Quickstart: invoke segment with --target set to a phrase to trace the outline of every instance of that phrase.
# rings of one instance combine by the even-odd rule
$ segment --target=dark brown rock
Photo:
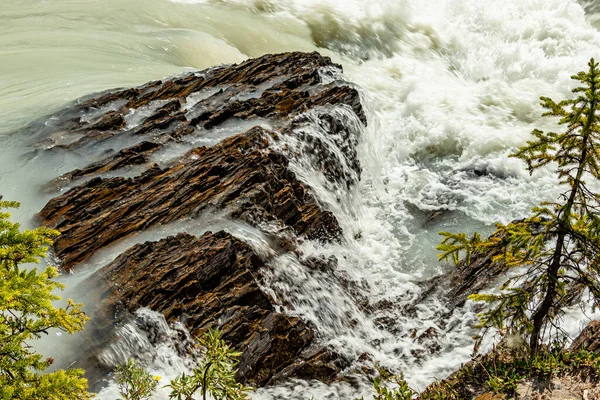
[[[305,185],[298,181],[295,176],[287,167],[287,161],[285,157],[268,149],[270,133],[258,127],[246,133],[232,137],[213,147],[196,148],[179,162],[168,168],[153,167],[138,177],[129,179],[123,178],[93,179],[50,201],[39,214],[44,225],[58,229],[62,234],[55,242],[54,247],[66,270],[85,260],[96,251],[109,244],[134,232],[146,229],[155,224],[163,224],[183,218],[195,218],[208,207],[226,209],[232,218],[240,219],[256,226],[273,221],[283,226],[291,227],[296,234],[307,238],[327,241],[340,240],[341,230],[336,219],[330,212],[321,210]]]
[[[420,296],[415,300],[414,304],[419,304],[430,298],[442,295],[447,301],[448,311],[451,312],[455,309],[464,305],[468,297],[472,294],[478,293],[491,287],[507,269],[505,265],[493,261],[499,250],[485,252],[474,252],[470,257],[470,261],[468,264],[463,260],[456,266],[452,266],[452,269],[448,272],[435,277],[423,283],[423,290]]]
[[[108,158],[91,164],[80,170],[78,169],[66,174],[54,181],[55,186],[60,186],[60,183],[89,175],[118,170],[126,166],[144,164],[149,161],[149,156],[160,149],[161,145],[154,142],[143,141],[143,142],[120,151],[116,154]]]
[[[118,321],[121,313],[133,312],[140,307],[147,307],[164,314],[168,322],[181,321],[187,326],[191,334],[197,336],[211,327],[219,327],[228,343],[243,351],[238,370],[238,379],[256,385],[264,385],[276,374],[285,372],[285,376],[301,376],[305,378],[330,378],[339,371],[328,352],[322,349],[310,355],[302,354],[314,340],[314,333],[302,320],[275,311],[273,300],[260,289],[258,282],[265,265],[249,246],[225,232],[207,233],[198,238],[187,234],[181,234],[154,242],[149,242],[134,246],[96,273],[89,284],[101,289],[102,306],[99,310],[107,316],[95,315],[93,319],[105,321]]]
[[[304,351],[299,358],[276,374],[270,381],[271,384],[279,382],[289,378],[309,379],[317,379],[325,382],[329,382],[333,381],[341,370],[346,368],[351,364],[339,355],[327,348],[313,346]]]
[[[55,244],[56,252],[67,270],[110,243],[151,226],[197,216],[209,208],[225,209],[231,218],[240,219],[258,227],[273,222],[282,229],[290,228],[295,235],[326,242],[340,240],[341,231],[334,216],[319,206],[307,187],[287,168],[290,158],[303,157],[328,178],[332,185],[343,183],[349,187],[360,178],[360,168],[356,148],[358,137],[349,125],[322,107],[309,116],[301,113],[318,106],[344,106],[359,120],[365,122],[357,91],[349,87],[321,83],[320,67],[340,68],[316,53],[289,53],[281,55],[270,55],[229,67],[220,67],[163,81],[152,82],[141,87],[113,92],[80,102],[59,124],[61,141],[71,133],[76,140],[49,148],[76,151],[93,148],[92,144],[115,137],[127,136],[129,141],[140,135],[140,142],[93,162],[84,168],[62,175],[50,186],[57,189],[75,179],[88,178],[86,182],[51,200],[39,214],[43,224],[58,229],[62,234]],[[206,130],[230,118],[249,119],[257,117],[269,118],[274,130],[256,127],[213,146],[196,148],[164,165],[151,164],[151,156],[167,143],[192,133],[202,121]],[[151,114],[135,128],[123,129],[131,111],[158,101],[161,105],[145,110]],[[106,172],[115,173],[125,166],[138,165],[146,171],[134,178],[90,178]],[[182,107],[190,101],[188,95],[211,89],[205,97],[197,100],[186,113]],[[277,150],[271,145],[286,136],[294,136],[298,147],[278,146]],[[331,143],[325,143],[309,126],[329,136]],[[102,114],[93,118],[88,116],[91,111]],[[255,71],[258,75],[250,75],[247,71]],[[145,134],[151,132],[151,140]]]
[[[449,290],[446,295],[453,307],[462,306],[469,295],[479,292],[490,287],[493,282],[507,270],[506,266],[500,263],[494,262],[493,259],[498,253],[495,251],[484,253],[480,253],[472,254],[470,264],[462,263],[454,270],[449,274],[442,277]]]
[[[205,130],[209,130],[230,119],[252,120],[260,118],[267,119],[275,126],[289,125],[295,116],[319,106],[344,105],[350,108],[362,122],[366,121],[357,91],[349,86],[323,83],[321,79],[321,68],[327,67],[341,70],[341,66],[332,63],[330,59],[315,53],[287,53],[275,55],[268,55],[231,66],[223,66],[160,81],[155,81],[139,87],[111,92],[98,97],[80,101],[72,108],[53,117],[58,120],[51,128],[58,132],[58,138],[50,135],[40,142],[41,147],[80,151],[94,144],[118,137],[142,136],[155,147],[151,150],[139,149],[139,144],[127,149],[114,149],[112,154],[80,170],[65,174],[56,180],[48,189],[60,188],[73,179],[148,161],[148,156],[168,143],[181,141],[185,136]],[[348,146],[350,161],[354,168],[359,169],[354,147],[356,139],[347,136],[341,140],[353,142]],[[132,126],[127,126],[126,120],[131,114],[142,110],[151,114]],[[200,96],[196,100],[189,98],[191,94]],[[339,128],[331,130],[334,135],[340,132]],[[131,157],[134,152],[140,157]]]
[[[470,295],[483,292],[491,288],[499,282],[503,282],[503,277],[508,269],[503,263],[493,260],[503,249],[497,248],[491,251],[474,251],[468,264],[463,260],[449,272],[436,277],[424,283],[424,291],[418,299],[417,303],[436,295],[441,295],[446,298],[449,311],[463,306]],[[568,285],[567,294],[561,299],[562,307],[567,307],[580,301],[585,286],[577,282],[572,282]],[[533,223],[530,228],[535,230],[540,228]],[[500,235],[498,232],[493,235]],[[499,236],[501,240],[504,236]]]
[[[45,188],[50,191],[75,186],[49,201],[39,214],[42,223],[61,231],[53,249],[67,271],[110,244],[151,227],[194,218],[217,211],[264,231],[275,254],[289,253],[317,273],[328,274],[336,270],[336,258],[313,257],[303,260],[296,244],[305,239],[327,242],[342,241],[342,232],[336,217],[316,200],[312,190],[292,172],[294,165],[307,165],[323,174],[331,188],[353,186],[360,178],[361,169],[356,149],[360,127],[366,123],[357,90],[345,84],[324,82],[323,72],[342,68],[316,53],[290,53],[266,56],[231,66],[223,66],[84,99],[57,115],[38,132],[38,152],[51,155],[62,152],[77,153],[90,164],[60,176]],[[168,322],[181,321],[195,336],[216,325],[222,330],[225,340],[243,353],[237,379],[260,386],[293,377],[331,381],[349,362],[316,342],[317,333],[299,318],[286,315],[261,288],[260,279],[269,268],[268,260],[261,259],[247,244],[225,232],[207,233],[199,237],[183,234],[133,246],[92,276],[88,284],[101,294],[91,322],[95,335],[88,346],[89,363],[105,368],[112,366],[95,359],[115,336],[115,328],[141,306],[163,313]],[[209,135],[228,120],[235,125],[241,120],[249,122],[240,130],[212,146],[191,148],[185,153],[156,165],[156,153],[178,141],[181,147],[192,135]],[[129,175],[106,178],[99,174],[125,174],[127,166]]]

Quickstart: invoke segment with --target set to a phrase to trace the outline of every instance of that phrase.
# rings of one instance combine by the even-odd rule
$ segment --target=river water
[[[213,0],[3,0],[0,9],[0,194],[23,203],[12,215],[26,227],[49,198],[39,193],[39,185],[83,162],[75,157],[43,159],[28,156],[26,123],[54,112],[82,95],[114,87],[138,85],[149,80],[275,52],[317,50],[345,66],[345,78],[359,86],[370,123],[359,145],[364,174],[359,186],[334,198],[316,183],[315,194],[335,212],[346,233],[346,245],[326,248],[307,243],[303,251],[336,255],[349,278],[361,284],[371,301],[389,300],[398,305],[419,295],[419,282],[443,271],[434,254],[439,230],[490,231],[495,222],[506,222],[524,215],[537,202],[556,198],[560,190],[550,169],[529,176],[519,162],[506,156],[527,141],[533,128],[552,129],[554,121],[542,120],[539,95],[560,99],[570,95],[571,75],[584,68],[590,57],[600,58],[600,10],[597,4],[560,0]],[[450,316],[446,327],[436,326],[432,317],[444,309],[434,301],[420,306],[417,315],[408,317],[392,310],[384,316],[395,319],[399,334],[386,333],[377,328],[375,316],[364,316],[343,288],[311,276],[283,256],[272,280],[273,288],[288,295],[294,312],[318,325],[323,341],[352,358],[366,351],[395,371],[403,371],[413,387],[420,390],[436,378],[442,378],[470,357],[473,314],[469,306],[458,315]],[[150,310],[141,310],[140,318],[154,321],[164,340],[154,344],[133,327],[123,334],[133,340],[107,357],[146,354],[141,358],[152,372],[168,378],[190,367],[191,361],[178,356],[168,327]],[[292,383],[258,391],[253,398],[351,398],[366,392],[363,384]],[[416,359],[411,352],[419,347],[408,333],[433,326],[443,333],[441,352],[430,358]],[[65,359],[76,353],[68,337],[53,335],[40,343],[40,352]],[[249,228],[213,219],[201,223],[204,229],[224,228],[252,242],[257,249],[267,245]],[[69,292],[95,269],[114,258],[116,248],[98,256],[74,276],[62,276]],[[564,325],[573,334],[585,324],[588,318],[573,310]],[[187,228],[181,224],[120,244],[125,247],[136,241],[154,239]],[[99,399],[115,399],[115,386],[108,375]],[[451,211],[433,223],[426,222],[426,212],[443,208]],[[168,398],[163,390],[155,399]],[[297,290],[289,288],[300,280]]]

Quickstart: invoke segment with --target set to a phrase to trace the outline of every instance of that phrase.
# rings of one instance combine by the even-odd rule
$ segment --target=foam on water
[[[181,324],[168,325],[163,315],[152,311],[146,308],[140,308],[135,313],[132,319],[118,328],[117,335],[118,339],[100,353],[99,358],[106,366],[114,366],[126,363],[128,359],[133,359],[145,367],[150,374],[160,377],[160,382],[154,398],[168,398],[169,390],[164,387],[172,379],[184,373],[189,374],[197,364],[191,354],[198,352],[194,345],[194,340]],[[109,375],[106,379],[107,385],[96,395],[100,398],[115,399],[120,397],[119,387]]]
[[[584,68],[589,57],[600,57],[598,6],[592,1],[554,0],[387,0],[281,0],[106,0],[101,3],[81,0],[27,1],[5,0],[0,13],[0,66],[0,119],[1,123],[0,184],[4,197],[23,201],[23,206],[14,216],[26,225],[48,199],[37,188],[51,179],[85,163],[86,156],[70,153],[49,157],[29,152],[25,146],[29,136],[21,128],[32,119],[57,109],[81,95],[116,86],[130,86],[186,70],[239,61],[265,53],[292,50],[318,50],[344,65],[346,78],[359,86],[369,123],[363,130],[345,108],[326,110],[352,129],[359,140],[359,158],[363,171],[359,181],[334,142],[332,155],[340,160],[347,177],[356,183],[351,189],[327,179],[304,158],[293,158],[290,164],[300,179],[311,185],[319,202],[335,213],[344,230],[345,244],[324,246],[308,242],[299,245],[305,256],[336,256],[339,264],[332,274],[311,270],[290,256],[273,253],[268,238],[255,229],[228,221],[218,214],[163,227],[122,242],[96,256],[82,273],[64,279],[69,289],[127,247],[141,240],[155,240],[181,230],[227,229],[251,243],[256,250],[271,259],[272,273],[263,285],[287,305],[286,311],[316,323],[320,340],[352,359],[366,351],[395,371],[403,370],[412,386],[421,389],[435,378],[441,378],[470,357],[473,313],[472,303],[438,327],[435,321],[446,309],[435,298],[418,306],[414,314],[403,314],[402,309],[420,294],[419,282],[443,271],[433,251],[440,230],[490,231],[494,221],[506,222],[524,215],[534,203],[555,198],[560,191],[551,169],[528,176],[522,164],[507,156],[527,140],[532,128],[553,129],[555,122],[540,118],[539,95],[560,99],[570,95],[570,75]],[[125,334],[137,343],[119,350],[122,355],[133,349],[150,356],[142,360],[155,374],[172,377],[194,364],[174,351],[167,332],[160,343],[150,343],[135,324]],[[358,377],[356,382],[330,385],[296,381],[258,391],[253,398],[351,398],[365,394],[368,383]],[[422,350],[409,333],[419,333],[434,326],[442,335],[440,354],[418,361],[412,352]],[[593,314],[574,308],[564,317],[565,330],[573,336]],[[244,127],[241,123],[205,139],[201,132],[189,138],[190,145],[209,144]],[[315,119],[315,113],[302,128],[304,134],[330,142]],[[154,161],[166,163],[186,149],[174,145],[156,154]],[[366,298],[371,306],[388,300],[395,307],[367,312],[359,305]],[[165,333],[171,328],[149,311],[140,311]],[[108,377],[108,387],[99,394],[100,399],[115,399],[115,386]],[[145,114],[140,110],[127,118],[131,126],[140,122]],[[322,71],[329,82],[340,78],[336,71]],[[200,93],[189,99],[189,107],[211,93]],[[122,149],[128,142],[118,140],[106,145]],[[439,219],[429,220],[430,212],[446,210]],[[290,148],[303,151],[301,143],[288,139]],[[386,317],[392,326],[380,325]],[[164,391],[154,398],[167,399]]]

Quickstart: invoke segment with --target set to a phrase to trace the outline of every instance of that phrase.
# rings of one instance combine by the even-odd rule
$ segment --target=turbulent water
[[[589,57],[600,57],[600,9],[596,3],[559,0],[215,0],[4,0],[0,11],[0,195],[24,203],[13,215],[27,227],[48,198],[38,192],[40,184],[87,161],[74,153],[57,158],[28,157],[26,123],[59,109],[80,96],[118,86],[130,86],[169,75],[276,52],[317,50],[345,66],[345,78],[360,87],[370,126],[361,134],[360,157],[365,173],[356,189],[331,194],[319,181],[318,176],[299,160],[294,165],[300,177],[312,184],[319,199],[335,212],[345,232],[347,244],[325,248],[309,243],[303,244],[304,253],[333,254],[340,259],[340,269],[359,285],[372,302],[390,299],[397,308],[367,317],[338,283],[309,273],[285,255],[275,260],[269,287],[295,307],[287,311],[316,323],[322,340],[352,358],[367,352],[395,371],[403,371],[413,387],[421,389],[436,378],[441,378],[470,357],[473,314],[468,307],[438,330],[444,334],[441,353],[419,362],[410,351],[420,348],[408,334],[414,329],[420,332],[433,325],[433,316],[444,310],[436,301],[420,305],[416,316],[407,317],[397,310],[419,294],[418,282],[442,272],[434,251],[438,230],[489,231],[495,221],[506,222],[523,215],[537,202],[555,198],[560,191],[550,170],[528,176],[521,163],[506,156],[527,140],[533,128],[551,129],[553,122],[540,119],[539,95],[561,99],[570,95],[570,75],[584,68]],[[137,355],[152,372],[168,378],[193,367],[193,360],[177,356],[178,335],[152,310],[140,310],[137,322],[123,328],[124,346],[107,350],[104,357],[115,362]],[[363,383],[325,385],[300,381],[256,392],[255,399],[294,398],[349,398],[366,393]],[[259,251],[269,251],[268,244],[258,231],[214,216],[193,222],[203,229],[225,229],[250,242]],[[96,268],[111,260],[119,249],[114,248],[98,255],[75,275],[62,277],[69,293]],[[48,355],[67,358],[78,352],[70,337],[54,335],[39,346]],[[150,232],[119,244],[123,248],[135,242],[159,238],[187,228],[184,224]],[[588,319],[574,309],[564,324],[573,335]],[[393,318],[400,332],[394,335],[377,328],[376,317]],[[117,390],[109,375],[99,399],[115,399]],[[434,223],[427,223],[427,210],[452,210]],[[155,397],[166,398],[165,391]]]

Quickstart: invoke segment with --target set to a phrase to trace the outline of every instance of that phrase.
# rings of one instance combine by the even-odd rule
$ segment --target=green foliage
[[[375,392],[374,400],[411,400],[415,394],[417,393],[410,388],[405,380],[403,375],[393,375],[386,369],[377,364],[375,367],[378,372],[378,376],[374,378],[373,385]],[[395,388],[393,389],[387,388],[390,383],[394,384]],[[364,398],[360,399],[364,400]]]
[[[485,383],[491,392],[505,394],[514,394],[517,388],[518,383],[522,381],[525,377],[524,373],[528,369],[522,365],[524,359],[517,359],[502,353],[496,353],[494,357],[489,357],[479,362],[481,367],[487,375]]]
[[[127,400],[142,400],[150,398],[155,391],[160,380],[159,376],[152,376],[146,369],[141,366],[134,360],[128,359],[126,364],[124,365],[117,366],[115,370],[116,374],[116,380],[119,386],[122,399]]]
[[[429,386],[424,393],[419,394],[418,400],[454,400],[464,398],[460,396],[459,392],[451,383],[444,381],[436,380],[436,382]]]
[[[69,334],[81,330],[87,319],[81,309],[82,305],[74,303],[70,298],[65,308],[56,308],[53,303],[61,298],[52,292],[63,289],[63,285],[53,280],[58,274],[57,269],[49,267],[41,271],[37,269],[27,270],[19,266],[24,263],[38,263],[40,258],[45,257],[47,250],[58,232],[45,228],[21,231],[19,224],[10,222],[10,214],[1,210],[18,207],[18,203],[0,200],[0,399],[61,399],[70,400],[91,398],[87,391],[87,380],[83,378],[83,371],[78,369],[59,370],[49,373],[44,372],[52,363],[53,359],[46,359],[32,350],[30,342],[53,329],[58,329]]]
[[[240,400],[249,398],[247,394],[251,389],[235,381],[235,370],[241,353],[234,350],[221,339],[221,332],[217,329],[209,329],[199,340],[200,345],[205,348],[205,357],[197,368],[196,367],[190,376],[185,374],[172,380],[169,386],[172,390],[169,398],[180,400],[192,400],[195,393],[200,389],[204,400],[208,392],[214,400]]]
[[[600,196],[590,190],[585,180],[596,181],[600,179],[600,127],[597,114],[600,104],[600,73],[597,63],[592,59],[587,73],[581,72],[571,77],[582,85],[573,90],[575,98],[557,103],[546,97],[541,98],[541,104],[547,111],[541,115],[560,118],[559,124],[566,125],[565,131],[560,133],[533,131],[534,139],[511,156],[524,160],[530,173],[541,167],[551,164],[556,165],[560,183],[567,186],[559,201],[551,203],[546,202],[532,209],[532,215],[525,219],[497,226],[496,232],[484,241],[476,233],[469,239],[463,234],[440,233],[444,238],[438,248],[441,252],[440,259],[452,259],[456,264],[464,262],[469,266],[471,253],[494,254],[493,261],[515,270],[502,286],[501,294],[476,294],[471,296],[472,300],[492,303],[492,308],[480,315],[480,328],[496,328],[503,334],[515,334],[529,338],[530,346],[534,351],[539,348],[543,333],[549,338],[558,338],[562,334],[556,323],[563,313],[562,309],[574,298],[587,289],[595,306],[600,304]]]
[[[481,237],[476,231],[471,238],[467,238],[466,234],[462,233],[455,234],[448,232],[440,232],[440,234],[445,237],[437,248],[442,253],[437,257],[441,260],[449,258],[451,256],[454,263],[457,264],[461,262],[461,253],[465,253],[464,259],[466,264],[469,265],[471,260],[471,255],[481,244]]]

